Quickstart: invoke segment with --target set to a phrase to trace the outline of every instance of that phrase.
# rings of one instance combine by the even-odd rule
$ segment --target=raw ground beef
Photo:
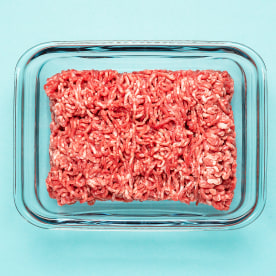
[[[192,202],[208,204],[219,210],[228,210],[233,197],[236,183],[236,157],[235,132],[233,114],[230,103],[234,92],[233,81],[227,72],[207,70],[203,71],[180,71],[150,70],[128,73],[121,73],[111,70],[98,71],[94,70],[81,71],[69,70],[55,75],[48,79],[45,85],[45,90],[50,100],[50,109],[52,115],[50,145],[50,171],[46,180],[47,189],[51,198],[55,198],[59,205],[72,204],[78,202],[92,204],[97,200],[114,200],[128,202],[135,200],[172,200],[188,203]]]

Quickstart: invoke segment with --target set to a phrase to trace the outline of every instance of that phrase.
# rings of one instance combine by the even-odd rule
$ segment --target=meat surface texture
[[[228,72],[208,70],[196,71],[188,71],[147,70],[129,73],[119,73],[113,70],[87,70],[83,71],[67,70],[55,75],[48,79],[44,87],[49,100],[52,119],[50,126],[51,131],[49,152],[51,169],[46,180],[47,189],[50,197],[56,199],[59,205],[87,202],[92,205],[97,200],[107,200],[129,202],[136,200],[140,201],[151,200],[172,200],[187,203],[193,202],[211,205],[218,210],[228,210],[234,195],[236,183],[236,163],[237,153],[235,139],[235,128],[231,101],[234,91],[234,83]]]

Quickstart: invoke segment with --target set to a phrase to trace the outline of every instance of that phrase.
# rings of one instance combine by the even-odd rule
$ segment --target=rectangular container
[[[63,229],[67,228],[88,230],[111,229],[144,229],[189,230],[234,229],[248,224],[256,219],[264,208],[266,192],[267,114],[266,85],[266,71],[262,59],[251,49],[241,44],[229,42],[165,41],[85,41],[83,42],[53,42],[40,44],[28,50],[18,61],[15,74],[14,121],[14,200],[19,213],[29,222],[42,228],[53,229]],[[200,69],[227,70],[234,80],[234,96],[232,102],[237,138],[237,184],[233,201],[228,211],[219,211],[210,206],[192,203],[191,205],[172,201],[151,201],[126,203],[106,201],[102,202],[98,201],[92,206],[78,203],[70,206],[58,206],[55,200],[50,198],[46,189],[45,180],[50,169],[49,160],[50,117],[49,102],[43,87],[47,79],[53,75],[67,69],[83,70],[88,69],[112,69],[122,72],[138,71],[143,69],[194,70]]]

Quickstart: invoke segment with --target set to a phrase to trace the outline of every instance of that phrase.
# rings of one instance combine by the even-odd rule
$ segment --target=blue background
[[[275,35],[276,23],[275,19],[276,1],[272,0],[258,1],[220,1],[161,1],[140,0],[134,1],[90,1],[86,0],[64,1],[22,1],[2,0],[0,4],[0,58],[0,115],[1,119],[0,168],[0,275],[85,275],[172,275],[172,273],[187,275],[208,275],[221,273],[223,275],[276,275],[275,256],[276,243],[275,228],[276,194],[275,175],[276,167],[274,159],[276,144],[273,139],[276,134],[274,123],[276,116],[275,106],[276,100],[276,76]],[[104,40],[124,39],[146,39],[150,40],[173,39],[206,40],[225,40],[243,43],[253,48],[263,57],[268,69],[269,109],[268,201],[263,213],[254,223],[242,229],[232,231],[204,232],[106,232],[54,231],[42,230],[29,224],[17,213],[13,201],[13,164],[12,121],[14,68],[19,57],[27,49],[40,42],[60,40]]]

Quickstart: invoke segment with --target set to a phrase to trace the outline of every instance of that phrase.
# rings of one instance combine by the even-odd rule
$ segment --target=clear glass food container
[[[38,45],[28,50],[20,59],[16,67],[15,78],[14,117],[14,200],[19,213],[29,222],[42,228],[53,229],[74,229],[93,230],[125,229],[206,230],[222,230],[239,228],[255,220],[261,213],[265,205],[266,191],[267,120],[266,71],[262,59],[251,49],[241,44],[228,42],[170,41],[85,41],[81,42],[51,42]],[[49,77],[66,69],[99,69],[112,69],[122,72],[140,71],[144,69],[193,70],[202,69],[227,70],[234,80],[234,94],[232,104],[236,129],[237,154],[237,184],[233,201],[228,211],[219,211],[210,206],[192,203],[188,205],[173,201],[150,201],[129,203],[105,201],[98,201],[92,206],[77,203],[69,206],[58,206],[55,200],[50,198],[46,189],[45,180],[50,168],[49,159],[50,117],[49,102],[43,87]]]

